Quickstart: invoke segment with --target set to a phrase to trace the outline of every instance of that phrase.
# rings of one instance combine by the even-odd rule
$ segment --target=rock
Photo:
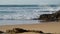
[[[40,14],[39,20],[50,21],[54,21],[55,19],[54,20],[54,15],[52,14],[42,14],[41,16]]]
[[[38,31],[38,33],[45,33],[42,31]]]
[[[55,13],[54,14],[57,19],[60,20],[60,10]]]
[[[40,15],[39,19],[38,17],[39,20],[50,21],[56,21],[60,20],[60,10],[56,12],[51,14],[44,14]]]
[[[20,33],[29,32],[27,30],[19,28],[14,28],[13,31],[15,31],[16,33]]]
[[[43,31],[39,31],[33,30],[27,30],[19,28],[15,28],[13,30],[15,33],[19,33],[30,32],[42,33],[45,33]]]
[[[2,31],[0,31],[0,33],[5,33]]]

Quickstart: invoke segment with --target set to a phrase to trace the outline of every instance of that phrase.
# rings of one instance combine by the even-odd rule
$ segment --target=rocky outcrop
[[[42,20],[46,20],[45,21],[49,20],[53,20],[51,19],[55,17],[51,14],[43,14],[39,16],[41,17],[38,19]]]
[[[54,12],[56,13],[48,14],[44,14],[40,15],[38,19],[40,20],[49,21],[59,21],[60,19],[60,10],[58,11]]]

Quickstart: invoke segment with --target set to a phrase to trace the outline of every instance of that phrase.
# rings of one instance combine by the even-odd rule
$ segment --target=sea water
[[[42,14],[51,14],[60,9],[60,5],[0,5],[0,25],[8,25],[21,24],[33,24],[40,23],[40,20],[33,20],[31,19],[37,18]]]

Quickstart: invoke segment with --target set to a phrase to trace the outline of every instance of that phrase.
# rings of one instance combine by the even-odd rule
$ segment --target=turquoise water
[[[58,5],[46,5],[48,6],[40,5],[42,6],[38,5],[0,5],[0,25],[7,25],[20,24],[33,24],[40,23],[40,21],[38,20],[32,20],[33,18],[37,18],[42,14],[51,14],[55,12],[53,11],[56,11],[60,9],[60,6]]]

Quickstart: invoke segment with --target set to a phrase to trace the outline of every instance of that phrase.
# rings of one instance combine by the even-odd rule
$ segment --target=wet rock
[[[40,15],[39,19],[38,17],[39,20],[50,21],[56,21],[60,20],[60,10],[56,12],[51,14],[44,14]]]
[[[53,14],[42,14],[41,16],[40,14],[39,20],[43,20],[48,21],[46,20],[50,21],[55,20]]]

